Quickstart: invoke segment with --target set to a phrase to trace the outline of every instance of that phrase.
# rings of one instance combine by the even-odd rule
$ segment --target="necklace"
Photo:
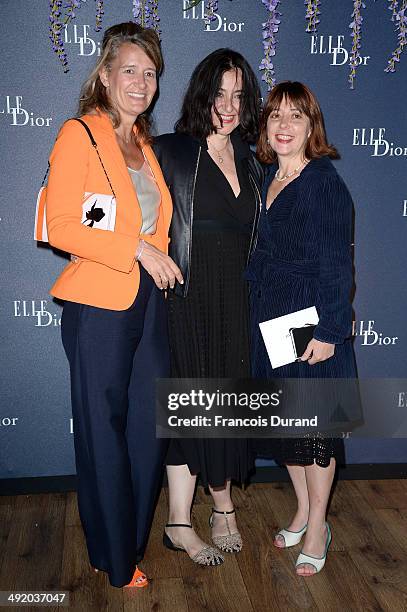
[[[289,178],[299,171],[301,168],[306,162],[306,160],[302,160],[304,161],[296,168],[290,173],[286,174],[285,176],[280,178],[279,173],[280,173],[280,169],[279,167],[275,175],[275,179],[279,182],[283,182],[285,180]]]
[[[230,141],[230,139],[228,139],[224,147],[218,150],[208,139],[208,145],[212,146],[217,155],[219,164],[222,164],[224,161],[223,156],[222,158],[221,153],[225,150],[228,145]]]

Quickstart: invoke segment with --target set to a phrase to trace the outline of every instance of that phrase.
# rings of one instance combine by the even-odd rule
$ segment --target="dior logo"
[[[73,25],[65,26],[64,39],[65,44],[77,44],[79,49],[78,56],[91,56],[96,53],[98,56],[101,54],[100,41],[93,40],[89,35],[90,25],[80,25],[77,24]]]
[[[214,14],[215,19],[205,25],[205,32],[216,32],[220,31],[225,32],[242,32],[245,22],[240,22],[228,21],[226,17],[222,17],[217,13]],[[183,18],[190,20],[205,20],[205,2],[201,2],[198,6],[188,9],[189,4],[189,0],[183,0]]]
[[[393,142],[391,142],[385,138],[386,128],[353,128],[353,146],[369,146],[373,147],[373,151],[370,156],[407,156],[407,147],[395,146]]]
[[[12,116],[11,125],[16,126],[43,127],[50,127],[50,123],[52,122],[52,117],[48,117],[34,116],[34,112],[27,111],[22,105],[22,96],[6,96],[6,108],[0,111],[0,114],[7,114]]]
[[[14,317],[30,317],[34,319],[36,327],[50,327],[48,326],[59,327],[61,324],[61,320],[58,315],[47,310],[48,300],[16,300],[13,302],[14,306]]]
[[[18,417],[0,417],[0,427],[3,427],[16,426],[16,422],[19,420]]]
[[[348,63],[349,57],[349,51],[344,46],[345,35],[311,35],[311,43],[310,54],[327,55],[331,55],[331,60],[330,65],[335,66],[341,66]],[[372,58],[369,56],[362,57],[359,57],[357,61],[357,65],[367,65],[368,60]]]
[[[373,329],[375,322],[374,320],[370,320],[366,322],[362,320],[358,323],[353,320],[352,329],[352,335],[356,336],[360,336],[362,339],[361,346],[371,346],[375,345],[380,346],[384,346],[395,345],[399,338],[397,337],[384,336],[384,334]]]

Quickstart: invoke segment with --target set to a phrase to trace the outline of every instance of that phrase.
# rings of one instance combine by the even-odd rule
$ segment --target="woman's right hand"
[[[138,260],[152,277],[157,287],[160,289],[174,288],[176,279],[182,285],[184,282],[183,277],[179,268],[169,256],[152,245],[144,241],[143,248]]]

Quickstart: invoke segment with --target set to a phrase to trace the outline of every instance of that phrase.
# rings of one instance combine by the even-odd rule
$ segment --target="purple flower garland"
[[[396,72],[396,63],[400,61],[400,56],[407,44],[407,0],[402,0],[401,7],[398,11],[398,2],[393,1],[389,7],[392,12],[392,20],[396,22],[396,31],[398,31],[398,47],[393,51],[392,56],[388,61],[387,67],[385,68],[385,72],[392,73]]]
[[[394,21],[398,11],[397,12],[398,4],[398,0],[388,0],[390,5],[388,8],[388,9],[392,11],[392,15],[391,20]]]
[[[275,75],[274,66],[271,59],[276,54],[277,40],[275,34],[279,32],[279,28],[281,13],[276,9],[280,3],[280,0],[262,0],[262,3],[267,7],[269,14],[267,21],[262,24],[263,28],[263,45],[265,57],[262,60],[259,66],[259,70],[263,71],[262,80],[266,82],[268,91],[270,91],[276,82]]]
[[[70,21],[76,17],[76,13],[75,11],[81,7],[81,3],[86,2],[86,0],[69,0],[69,3],[63,8],[67,8],[66,13],[64,21],[64,25],[67,25]]]
[[[64,0],[68,3],[63,6],[63,0],[49,0],[50,11],[49,20],[49,37],[51,41],[53,50],[56,54],[66,74],[69,71],[67,57],[65,50],[63,37],[64,29],[76,16],[76,12],[86,0]],[[266,82],[269,92],[275,84],[275,72],[271,57],[276,56],[277,40],[276,35],[279,30],[281,13],[277,10],[281,0],[261,0],[262,4],[266,6],[269,12],[269,17],[262,25],[262,32],[264,55],[258,69],[263,72],[262,80]],[[391,18],[396,24],[398,44],[389,60],[385,72],[395,72],[396,64],[400,61],[400,57],[407,45],[407,0],[388,0],[388,9],[393,13]],[[348,79],[351,89],[354,89],[354,83],[356,76],[356,69],[361,63],[360,47],[363,18],[361,12],[366,7],[363,0],[353,0],[352,20],[349,26],[351,29],[352,47],[349,64],[351,70]],[[144,27],[155,29],[160,37],[161,33],[159,26],[158,0],[132,0],[132,8],[133,20]],[[316,32],[319,20],[321,0],[303,0],[306,7],[307,32]],[[209,23],[215,19],[218,8],[218,0],[189,0],[188,9],[205,2],[205,22]],[[95,0],[96,6],[96,18],[95,31],[101,31],[104,9],[104,0]],[[63,7],[66,11],[63,17]]]
[[[96,14],[95,27],[95,31],[98,32],[101,30],[102,26],[102,21],[104,13],[104,9],[103,0],[95,0],[96,4]]]
[[[214,21],[216,17],[215,18],[215,14],[218,10],[218,0],[206,0],[205,9],[205,22],[207,25]]]
[[[366,7],[362,0],[354,0],[354,9],[352,13],[352,21],[349,26],[351,28],[352,48],[350,55],[349,65],[351,68],[348,80],[351,89],[354,89],[354,82],[356,75],[356,69],[361,61],[360,51],[361,45],[361,31],[363,19],[361,13],[361,9]]]
[[[158,0],[132,0],[132,6],[133,20],[143,27],[154,29],[160,37],[161,31],[159,27],[160,19],[158,13]]]
[[[320,0],[304,0],[304,4],[307,6],[306,15],[306,20],[308,21],[306,31],[309,32],[317,32],[317,26],[320,22],[318,17],[320,14],[319,5],[320,7]]]
[[[142,25],[141,21],[142,17],[142,1],[140,0],[132,0],[132,7],[133,21]]]
[[[64,74],[69,71],[66,52],[65,51],[63,40],[63,26],[61,17],[62,9],[62,0],[50,0],[50,14],[49,19],[50,23],[49,30],[49,37],[51,41],[53,50],[56,54],[63,68]],[[74,7],[72,7],[71,14],[71,19],[74,14]]]

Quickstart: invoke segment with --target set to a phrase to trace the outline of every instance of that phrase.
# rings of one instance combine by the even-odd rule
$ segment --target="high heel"
[[[219,511],[212,507],[212,513],[209,519],[209,525],[212,529],[213,521],[213,517],[214,513],[224,515],[225,520],[227,529],[229,533],[226,535],[213,536],[212,541],[221,551],[231,553],[236,552],[240,552],[242,548],[242,539],[239,531],[232,533],[230,529],[227,515],[235,513],[234,509],[230,511]]]
[[[305,554],[301,551],[297,559],[296,564],[296,568],[303,564],[307,564],[313,566],[316,571],[311,574],[297,574],[305,577],[314,575],[322,570],[325,564],[328,550],[330,544],[332,539],[331,529],[328,523],[326,523],[327,533],[327,538],[326,542],[324,555],[321,557],[314,557],[310,555]]]
[[[142,588],[148,586],[148,580],[145,574],[136,566],[136,569],[133,575],[132,579],[129,584],[125,585],[124,589],[128,587]],[[98,573],[102,571],[97,568],[91,565],[90,566],[93,572]]]
[[[219,565],[224,562],[224,558],[218,551],[218,550],[210,546],[204,546],[197,554],[192,557],[190,557],[192,561],[200,565],[206,566],[215,565]],[[163,545],[170,550],[177,551],[188,552],[183,548],[175,545],[164,529],[163,536]],[[167,528],[176,527],[181,527],[192,528],[192,524],[171,524],[167,523],[165,527]]]
[[[286,548],[294,546],[298,544],[301,540],[303,536],[307,529],[307,523],[301,530],[297,531],[292,531],[284,528],[279,531],[274,537],[274,542],[279,535],[284,539],[285,545],[283,546],[278,546],[274,543],[277,548]]]
[[[136,566],[136,569],[132,578],[132,579],[129,584],[125,585],[124,589],[125,588],[143,588],[147,586],[148,586],[148,580],[145,574]]]

